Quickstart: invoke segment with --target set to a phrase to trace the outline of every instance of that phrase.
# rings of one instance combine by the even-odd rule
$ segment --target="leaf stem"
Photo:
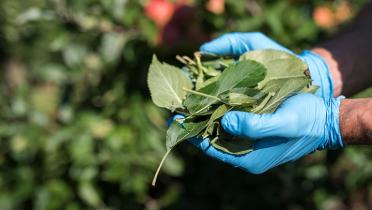
[[[180,55],[176,55],[176,59],[182,63],[186,65],[188,65],[188,62],[181,57]]]
[[[187,56],[182,56],[182,58],[188,62],[189,62],[190,65],[196,65],[196,64],[192,59]]]
[[[200,72],[207,72],[207,70],[203,65],[201,61],[201,53],[199,52],[195,52],[194,54],[194,58],[195,56],[197,66]]]
[[[152,186],[155,186],[157,178],[161,168],[162,168],[162,166],[164,163],[171,150],[172,149],[168,149],[166,153],[164,155],[157,169],[153,179],[152,182]]]
[[[198,95],[209,98],[222,102],[221,99],[215,96],[210,95],[200,92],[192,90],[185,88],[183,88],[183,90],[192,94]]]

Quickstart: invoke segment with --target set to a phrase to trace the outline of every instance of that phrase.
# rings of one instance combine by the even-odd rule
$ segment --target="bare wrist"
[[[372,99],[345,99],[341,101],[339,116],[339,121],[342,139],[344,144],[349,145],[368,145],[372,144]]]

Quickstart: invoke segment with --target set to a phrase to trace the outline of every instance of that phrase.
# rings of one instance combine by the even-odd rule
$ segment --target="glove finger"
[[[253,146],[255,150],[256,149],[261,149],[276,146],[280,144],[288,142],[290,139],[282,137],[273,137],[269,138],[261,139],[255,142]]]
[[[233,166],[236,166],[240,164],[240,158],[243,156],[239,155],[232,155],[221,151],[215,148],[210,144],[209,139],[192,138],[194,139],[192,139],[187,140],[191,143],[206,154],[211,157],[221,161],[229,164]]]
[[[245,155],[233,155],[225,153],[215,148],[210,144],[208,139],[201,139],[195,138],[189,141],[209,156],[216,159],[229,164],[235,167],[238,167],[248,172],[255,174],[260,174],[274,167],[287,162],[296,160],[316,150],[317,143],[310,141],[306,141],[306,139],[294,140],[277,139],[273,138],[257,141],[254,146],[255,150]]]
[[[293,125],[292,120],[292,116],[290,115],[282,116],[278,113],[266,114],[256,114],[247,112],[235,111],[231,111],[224,115],[221,121],[222,126],[225,131],[233,135],[247,138],[252,139],[260,139],[270,137],[292,137],[293,133],[294,133],[292,127],[287,125]]]
[[[199,149],[203,151],[207,149],[209,149],[207,148],[212,145],[209,143],[209,139],[195,138],[190,138],[192,139],[188,139],[188,141]]]
[[[317,147],[318,143],[314,141],[310,141],[305,138],[301,138],[301,139],[285,141],[278,139],[267,139],[262,142],[260,141],[255,144],[276,145],[255,150],[247,155],[244,160],[241,161],[245,163],[242,168],[249,171],[253,173],[262,173],[272,168],[285,163],[296,160],[315,151]],[[277,141],[282,141],[282,143],[275,144]]]
[[[333,97],[334,87],[331,75],[330,74],[329,67],[325,61],[324,62],[324,58],[317,54],[313,52],[306,50],[299,55],[299,56],[304,62],[308,64],[308,65],[312,80],[313,80],[312,84],[321,87],[316,91],[315,95],[319,96],[323,98],[329,98]]]
[[[221,36],[211,41],[204,44],[200,47],[200,51],[212,53],[220,55],[227,55],[238,56],[250,50],[249,45],[243,41],[245,40],[243,39],[242,39],[240,34],[236,33],[230,33]]]
[[[228,55],[239,56],[244,53],[251,50],[268,49],[273,49],[285,51],[289,53],[294,54],[291,51],[269,38],[265,35],[259,32],[242,33],[236,32],[234,33],[229,33],[221,36],[211,41],[204,44],[200,47],[200,51],[212,53],[220,55]]]
[[[290,160],[289,158],[285,159],[285,151],[295,142],[288,142],[285,144],[280,144],[276,146],[259,149],[257,149],[245,155],[232,155],[221,151],[215,148],[210,144],[208,139],[199,139],[195,138],[189,141],[206,154],[211,157],[233,166],[238,167],[248,172],[255,174],[259,174],[264,172],[273,167]]]

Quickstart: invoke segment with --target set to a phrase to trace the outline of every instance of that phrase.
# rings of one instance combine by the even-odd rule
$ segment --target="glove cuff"
[[[339,113],[341,101],[345,98],[344,96],[340,96],[335,99],[331,98],[332,99],[328,99],[327,106],[328,107],[327,112],[327,116],[326,123],[327,121],[326,128],[326,132],[328,132],[328,135],[326,135],[328,144],[326,148],[331,149],[336,149],[344,147],[344,145],[342,139],[340,127],[339,122]]]
[[[313,80],[313,85],[315,85],[320,86],[319,90],[315,94],[323,98],[333,98],[333,91],[334,93],[333,82],[330,73],[328,64],[325,61],[321,56],[311,51],[308,50],[304,50],[299,56],[302,60],[308,64],[311,76]]]

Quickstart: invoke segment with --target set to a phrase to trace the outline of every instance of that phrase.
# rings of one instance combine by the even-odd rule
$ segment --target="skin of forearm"
[[[342,100],[340,107],[340,111],[339,118],[340,127],[343,143],[347,145],[372,145],[372,97],[367,99],[346,99]]]
[[[343,95],[350,96],[372,85],[372,61],[371,57],[372,53],[372,29],[371,25],[372,19],[372,4],[368,4],[359,15],[352,26],[347,31],[336,37],[312,49],[312,51],[320,55],[324,58],[330,69],[331,76],[334,84],[334,96]]]

